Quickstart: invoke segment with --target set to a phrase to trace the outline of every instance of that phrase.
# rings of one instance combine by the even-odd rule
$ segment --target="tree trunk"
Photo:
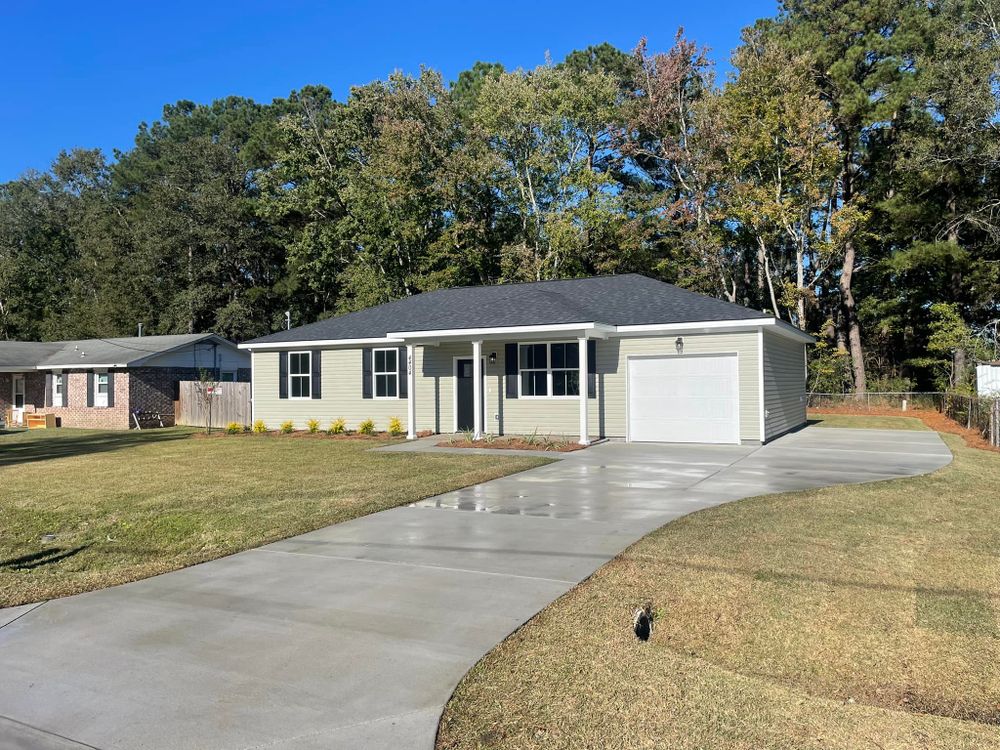
[[[860,400],[866,393],[866,374],[864,360],[864,353],[862,344],[855,300],[852,289],[853,274],[855,269],[855,259],[856,253],[853,241],[848,241],[845,246],[844,261],[840,280],[841,302],[843,317],[843,324],[851,357],[855,397]]]

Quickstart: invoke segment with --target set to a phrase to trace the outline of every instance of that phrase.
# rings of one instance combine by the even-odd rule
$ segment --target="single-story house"
[[[134,423],[133,412],[155,412],[172,414],[180,380],[197,380],[202,372],[209,371],[221,380],[250,381],[250,357],[231,342],[214,334],[183,334],[51,342],[0,341],[0,414],[14,424],[22,424],[26,413],[54,414],[59,426],[128,430]]]
[[[351,429],[367,418],[384,430],[392,416],[400,418],[411,439],[420,431],[577,436],[581,444],[603,437],[642,441],[738,443],[766,441],[804,424],[806,417],[806,346],[814,340],[798,329],[768,315],[636,274],[437,290],[265,336],[239,345],[252,353],[252,415],[272,428],[289,419],[300,429],[310,418],[325,422],[343,417]]]

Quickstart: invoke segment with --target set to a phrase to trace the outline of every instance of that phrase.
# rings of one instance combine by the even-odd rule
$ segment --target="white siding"
[[[764,359],[764,374],[765,440],[770,440],[806,422],[806,401],[805,344],[765,331],[763,335]]]

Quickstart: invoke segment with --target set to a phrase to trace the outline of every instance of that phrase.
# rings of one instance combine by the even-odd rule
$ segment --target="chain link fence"
[[[903,412],[912,409],[934,409],[969,429],[975,429],[993,446],[1000,447],[1000,398],[986,398],[952,393],[930,392],[870,392],[859,397],[852,393],[810,393],[808,400],[808,408],[821,411],[825,408],[844,409],[861,413],[876,410],[896,410]]]

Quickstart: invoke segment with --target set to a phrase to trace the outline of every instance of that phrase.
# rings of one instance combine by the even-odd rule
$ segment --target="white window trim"
[[[62,373],[53,373],[52,388],[52,404],[53,408],[62,408],[64,403],[64,396],[67,385],[67,377]],[[57,382],[60,387],[57,392]]]
[[[94,377],[94,383],[93,404],[94,408],[108,408],[108,397],[111,386],[109,372],[95,372]],[[106,385],[109,390],[102,394],[99,390],[101,376],[107,380]]]
[[[397,348],[393,347],[381,347],[372,350],[372,396],[374,400],[400,400],[399,373],[399,352]],[[380,375],[385,376],[390,375],[394,375],[396,384],[396,395],[377,396],[377,377]],[[396,359],[396,366],[394,370],[386,370],[380,371],[376,370],[375,361],[375,356],[377,352],[391,352],[395,353]]]
[[[312,397],[312,360],[313,352],[310,350],[303,350],[299,351],[288,351],[287,391],[289,400],[310,400]],[[291,366],[291,359],[293,355],[301,355],[304,354],[308,356],[308,366],[305,373],[292,373]],[[309,394],[304,396],[293,396],[292,381],[293,378],[303,378],[307,379]]]
[[[579,373],[579,368],[552,368],[552,345],[559,344],[578,346],[578,341],[574,341],[518,342],[517,347],[517,360],[518,368],[517,379],[519,399],[534,400],[569,400],[576,401],[580,398],[579,394],[573,395],[553,395],[553,371],[575,371]],[[541,372],[544,368],[528,368],[522,369],[520,365],[520,346],[529,346],[543,343],[546,347],[546,373],[547,395],[524,395],[522,391],[522,372]],[[582,377],[577,388],[585,387]]]

